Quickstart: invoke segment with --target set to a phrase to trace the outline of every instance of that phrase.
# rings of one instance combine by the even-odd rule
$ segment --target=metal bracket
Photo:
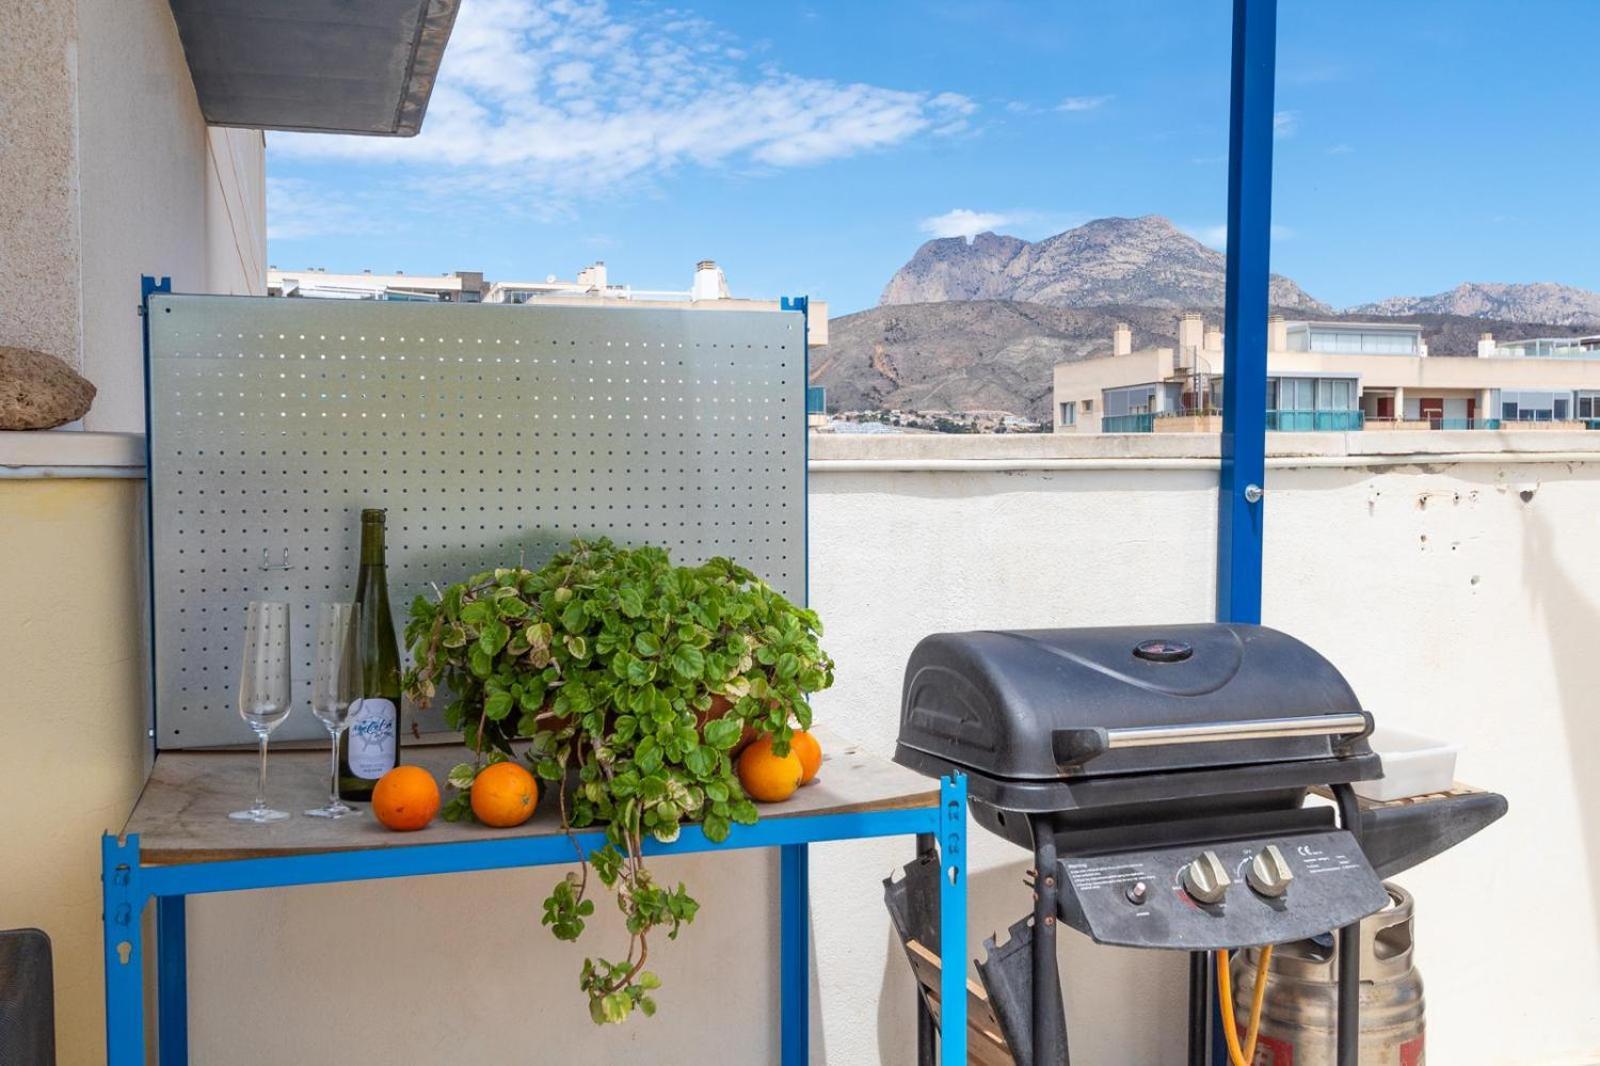
[[[112,949],[109,943],[113,937],[124,940],[119,934],[133,929],[139,920],[147,897],[141,887],[138,834],[131,834],[122,842],[114,834],[106,834],[103,838],[104,917],[107,924],[108,953]]]

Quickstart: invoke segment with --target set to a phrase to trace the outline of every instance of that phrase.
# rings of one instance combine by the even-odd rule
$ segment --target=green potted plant
[[[408,693],[424,706],[443,690],[447,724],[461,731],[477,762],[458,766],[449,775],[457,793],[444,808],[447,819],[471,818],[467,790],[483,762],[522,757],[556,797],[565,829],[602,826],[607,842],[551,890],[542,919],[559,939],[576,940],[594,910],[589,874],[614,893],[631,938],[622,960],[590,957],[580,975],[595,1022],[620,1023],[636,1009],[653,1015],[659,979],[646,968],[651,934],[661,929],[672,939],[699,907],[683,886],[658,885],[641,858],[644,837],[671,842],[686,822],[699,824],[710,841],[725,840],[733,823],[753,824],[759,813],[740,785],[731,754],[753,734],[771,735],[774,752],[785,755],[793,729],[811,725],[807,696],[832,684],[833,664],[817,643],[822,627],[814,612],[794,605],[748,570],[721,557],[697,566],[673,566],[665,550],[652,547],[625,549],[602,540],[577,542],[535,572],[519,567],[484,572],[414,602],[405,636],[415,659],[405,678]]]

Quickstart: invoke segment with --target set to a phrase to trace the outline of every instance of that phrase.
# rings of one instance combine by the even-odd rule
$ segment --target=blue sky
[[[1213,245],[1223,244],[1230,5],[1218,0],[1105,0],[1095,3],[726,0],[685,5],[465,0],[422,134],[411,140],[269,134],[269,260],[278,266],[437,272],[475,268],[494,278],[572,277],[584,263],[606,259],[613,280],[644,288],[687,288],[695,259],[717,258],[737,295],[808,294],[830,300],[834,315],[873,306],[887,278],[929,237],[988,228],[1036,240],[1096,216],[1159,213]],[[1583,52],[1600,25],[1597,0],[1280,2],[1273,268],[1338,307],[1392,295],[1436,293],[1463,281],[1554,281],[1600,290],[1600,141],[1600,83],[1583,73]]]

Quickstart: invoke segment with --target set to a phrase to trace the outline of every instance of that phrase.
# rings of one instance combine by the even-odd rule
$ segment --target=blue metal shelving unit
[[[152,900],[156,906],[157,1029],[160,1066],[180,1066],[188,1061],[185,900],[190,895],[573,863],[575,843],[586,852],[604,845],[603,833],[592,832],[503,838],[471,842],[408,846],[402,843],[375,849],[166,865],[142,865],[139,836],[104,835],[102,845],[108,1062],[113,1066],[144,1063],[146,1047],[142,915]],[[710,843],[698,826],[687,826],[673,844],[645,841],[646,855],[675,855],[775,847],[780,849],[780,914],[781,1062],[786,1066],[805,1066],[809,1061],[809,844],[816,842],[927,834],[936,840],[945,876],[940,878],[940,942],[949,945],[966,944],[966,781],[957,776],[941,779],[937,805],[883,811],[766,818],[754,826],[736,826],[723,844]],[[965,1065],[967,1035],[965,965],[945,966],[941,986],[943,1008],[938,1061],[945,1066]]]

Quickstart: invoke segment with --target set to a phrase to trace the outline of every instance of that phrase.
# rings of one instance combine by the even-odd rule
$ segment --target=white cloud
[[[1281,110],[1276,112],[1273,117],[1273,131],[1275,137],[1291,137],[1299,130],[1300,112],[1295,110]]]
[[[980,233],[995,230],[1018,220],[1013,216],[994,212],[975,211],[967,209],[954,209],[943,214],[922,219],[919,224],[919,229],[935,238],[963,237],[969,239]]]
[[[1352,154],[1355,150],[1353,146],[1347,143],[1339,143],[1327,148],[1327,155],[1341,155]]]
[[[298,178],[268,178],[266,183],[268,234],[269,240],[291,240],[326,236],[368,233],[378,229],[376,222],[351,204],[327,198],[313,183]]]
[[[278,156],[407,164],[406,175],[426,197],[444,189],[497,194],[506,203],[547,211],[555,203],[636,192],[653,178],[682,167],[792,167],[873,151],[924,136],[950,135],[965,130],[977,105],[961,94],[901,90],[799,75],[750,58],[734,38],[706,20],[671,9],[612,12],[605,4],[554,0],[475,0],[461,8],[420,135],[411,139],[272,134],[271,148]]]
[[[1058,104],[1056,110],[1066,112],[1083,112],[1097,109],[1114,99],[1112,94],[1067,97]]]

